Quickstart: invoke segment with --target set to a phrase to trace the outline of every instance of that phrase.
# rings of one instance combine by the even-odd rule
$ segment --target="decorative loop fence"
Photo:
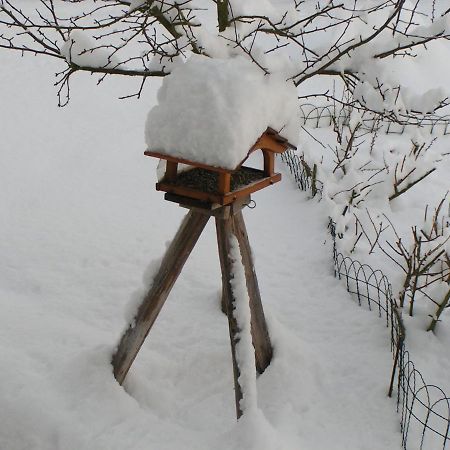
[[[362,124],[364,129],[371,132],[378,130],[382,131],[387,134],[402,134],[408,129],[418,127],[431,134],[446,135],[450,134],[450,115],[425,114],[413,118],[406,116],[399,115],[396,122],[382,117],[373,113],[362,118]],[[309,127],[318,128],[332,126],[335,119],[339,123],[348,123],[350,119],[350,115],[348,109],[342,108],[337,108],[333,105],[316,106],[316,105],[305,103],[300,106],[301,119],[304,125]]]
[[[329,229],[334,241],[333,248],[334,272],[336,277],[345,281],[347,290],[355,297],[359,305],[377,313],[389,330],[390,334],[393,365],[390,376],[389,397],[396,391],[397,403],[397,410],[400,416],[402,447],[406,450],[441,450],[450,449],[450,398],[438,386],[427,384],[419,370],[415,366],[406,347],[406,334],[400,311],[392,294],[392,288],[388,279],[382,272],[342,254],[337,251],[335,228],[334,223],[330,220]],[[322,189],[314,180],[312,171],[293,150],[289,150],[282,155],[282,159],[287,165],[299,188],[314,195]]]

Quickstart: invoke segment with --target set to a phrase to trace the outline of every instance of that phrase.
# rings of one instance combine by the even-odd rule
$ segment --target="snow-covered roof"
[[[149,150],[173,157],[205,165],[231,170],[235,169],[247,156],[250,149],[266,130],[269,126],[293,145],[297,144],[299,129],[297,94],[294,84],[274,75],[266,75],[254,64],[241,57],[229,59],[213,59],[202,56],[193,55],[187,62],[176,67],[170,76],[166,77],[158,93],[158,104],[150,110],[146,124],[146,143]]]
[[[191,168],[194,166],[203,168],[219,172],[234,172],[234,169],[238,169],[251,153],[257,149],[268,150],[274,153],[281,153],[290,148],[296,149],[291,143],[272,128],[268,127],[247,152],[241,161],[232,169],[225,168],[217,165],[213,166],[197,160],[198,161],[189,160],[180,156],[172,156],[172,154],[160,153],[162,152],[148,150],[143,153],[147,156],[151,156],[159,158],[162,160],[172,161],[182,164],[178,166],[178,171],[182,171]],[[158,166],[158,179],[162,179],[166,165]],[[182,166],[185,166],[183,170]]]

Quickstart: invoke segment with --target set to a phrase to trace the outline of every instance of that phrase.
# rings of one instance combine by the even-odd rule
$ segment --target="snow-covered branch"
[[[398,93],[397,87],[385,82],[377,61],[400,56],[413,57],[416,49],[439,39],[449,39],[449,11],[442,1],[376,0],[369,2],[357,2],[353,0],[311,0],[290,2],[275,0],[248,1],[232,0],[88,0],[83,1],[43,0],[18,5],[13,0],[0,0],[0,47],[18,51],[57,58],[67,67],[60,72],[57,82],[61,104],[67,100],[69,79],[73,73],[83,71],[100,74],[100,80],[109,75],[142,77],[141,89],[134,95],[139,96],[146,79],[169,75],[174,63],[186,60],[192,53],[227,59],[242,54],[266,74],[276,72],[300,85],[313,77],[325,76],[342,80],[349,90],[357,90],[360,107],[392,114],[393,106],[388,104]],[[383,100],[376,107],[361,94],[371,89]],[[398,113],[416,114],[414,108],[402,104]],[[430,113],[443,105],[444,96],[431,105]],[[380,75],[374,80],[373,73]]]

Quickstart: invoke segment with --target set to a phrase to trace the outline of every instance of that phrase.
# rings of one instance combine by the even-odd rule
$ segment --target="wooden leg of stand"
[[[239,332],[238,326],[233,314],[233,298],[231,284],[230,282],[232,277],[231,269],[232,265],[231,261],[229,257],[230,253],[230,238],[232,234],[232,219],[230,218],[223,220],[216,217],[216,223],[219,253],[221,260],[221,264],[223,284],[223,303],[226,309],[228,320],[232,355],[233,369],[235,393],[236,415],[238,419],[242,416],[242,410],[240,406],[240,402],[243,397],[241,387],[238,380],[240,372],[236,357],[236,345],[238,338],[237,336]]]
[[[250,301],[251,319],[251,329],[253,345],[255,350],[255,360],[258,373],[263,373],[271,361],[273,355],[273,351],[261,300],[260,292],[254,266],[249,242],[242,211],[239,211],[233,218],[233,231],[238,240],[243,264],[245,270],[246,282]]]
[[[157,317],[187,259],[203,230],[210,216],[208,216],[191,210],[185,217],[175,237],[167,250],[157,274],[150,289],[139,307],[135,318],[121,338],[117,350],[113,356],[112,361],[114,375],[117,381],[122,384],[131,365]]]
[[[221,310],[226,316],[227,314],[226,300],[227,294],[224,287],[223,283],[222,282],[222,288],[221,305]]]
[[[216,230],[218,246],[218,250],[221,269],[222,279],[222,287],[221,308],[222,312],[227,316],[227,298],[231,295],[228,291],[229,287],[229,283],[227,281],[227,270],[226,266],[228,263],[228,256],[229,246],[222,245],[220,244],[230,238],[224,235],[226,227],[222,224],[223,220],[216,217]]]
[[[255,351],[255,360],[258,373],[262,374],[269,364],[273,355],[273,351],[264,314],[257,278],[255,271],[247,233],[243,216],[241,211],[233,216],[231,225],[233,234],[237,237],[239,244],[246,277],[246,282],[249,295],[251,312],[251,328],[253,344]],[[226,313],[226,300],[230,295],[227,291],[228,287],[227,278],[227,274],[225,266],[227,258],[227,253],[224,254],[223,246],[219,245],[219,255],[222,272],[222,298],[221,307],[223,312]],[[216,219],[216,225],[218,242],[226,239],[223,235],[224,231],[224,227],[219,226],[220,219]]]

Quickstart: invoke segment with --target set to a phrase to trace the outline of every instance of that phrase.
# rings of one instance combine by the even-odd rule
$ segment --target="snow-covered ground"
[[[0,358],[0,448],[7,450],[217,449],[318,450],[394,450],[401,447],[395,404],[386,397],[391,363],[388,332],[376,315],[359,309],[333,277],[330,244],[323,207],[307,201],[285,173],[283,182],[254,196],[258,207],[245,213],[265,309],[275,350],[273,362],[257,382],[259,410],[235,423],[231,361],[226,320],[219,307],[220,275],[214,229],[209,223],[131,370],[123,388],[115,382],[109,360],[126,322],[127,306],[143,287],[142,276],[149,264],[163,254],[167,240],[171,239],[185,211],[164,201],[154,189],[156,162],[143,156],[145,115],[154,103],[155,90],[148,90],[141,102],[115,100],[128,89],[129,80],[106,80],[100,88],[87,74],[74,78],[72,100],[67,108],[58,110],[50,79],[56,67],[42,59],[24,58],[2,52],[0,79],[0,128],[1,132],[0,201],[3,210],[0,223]]]

